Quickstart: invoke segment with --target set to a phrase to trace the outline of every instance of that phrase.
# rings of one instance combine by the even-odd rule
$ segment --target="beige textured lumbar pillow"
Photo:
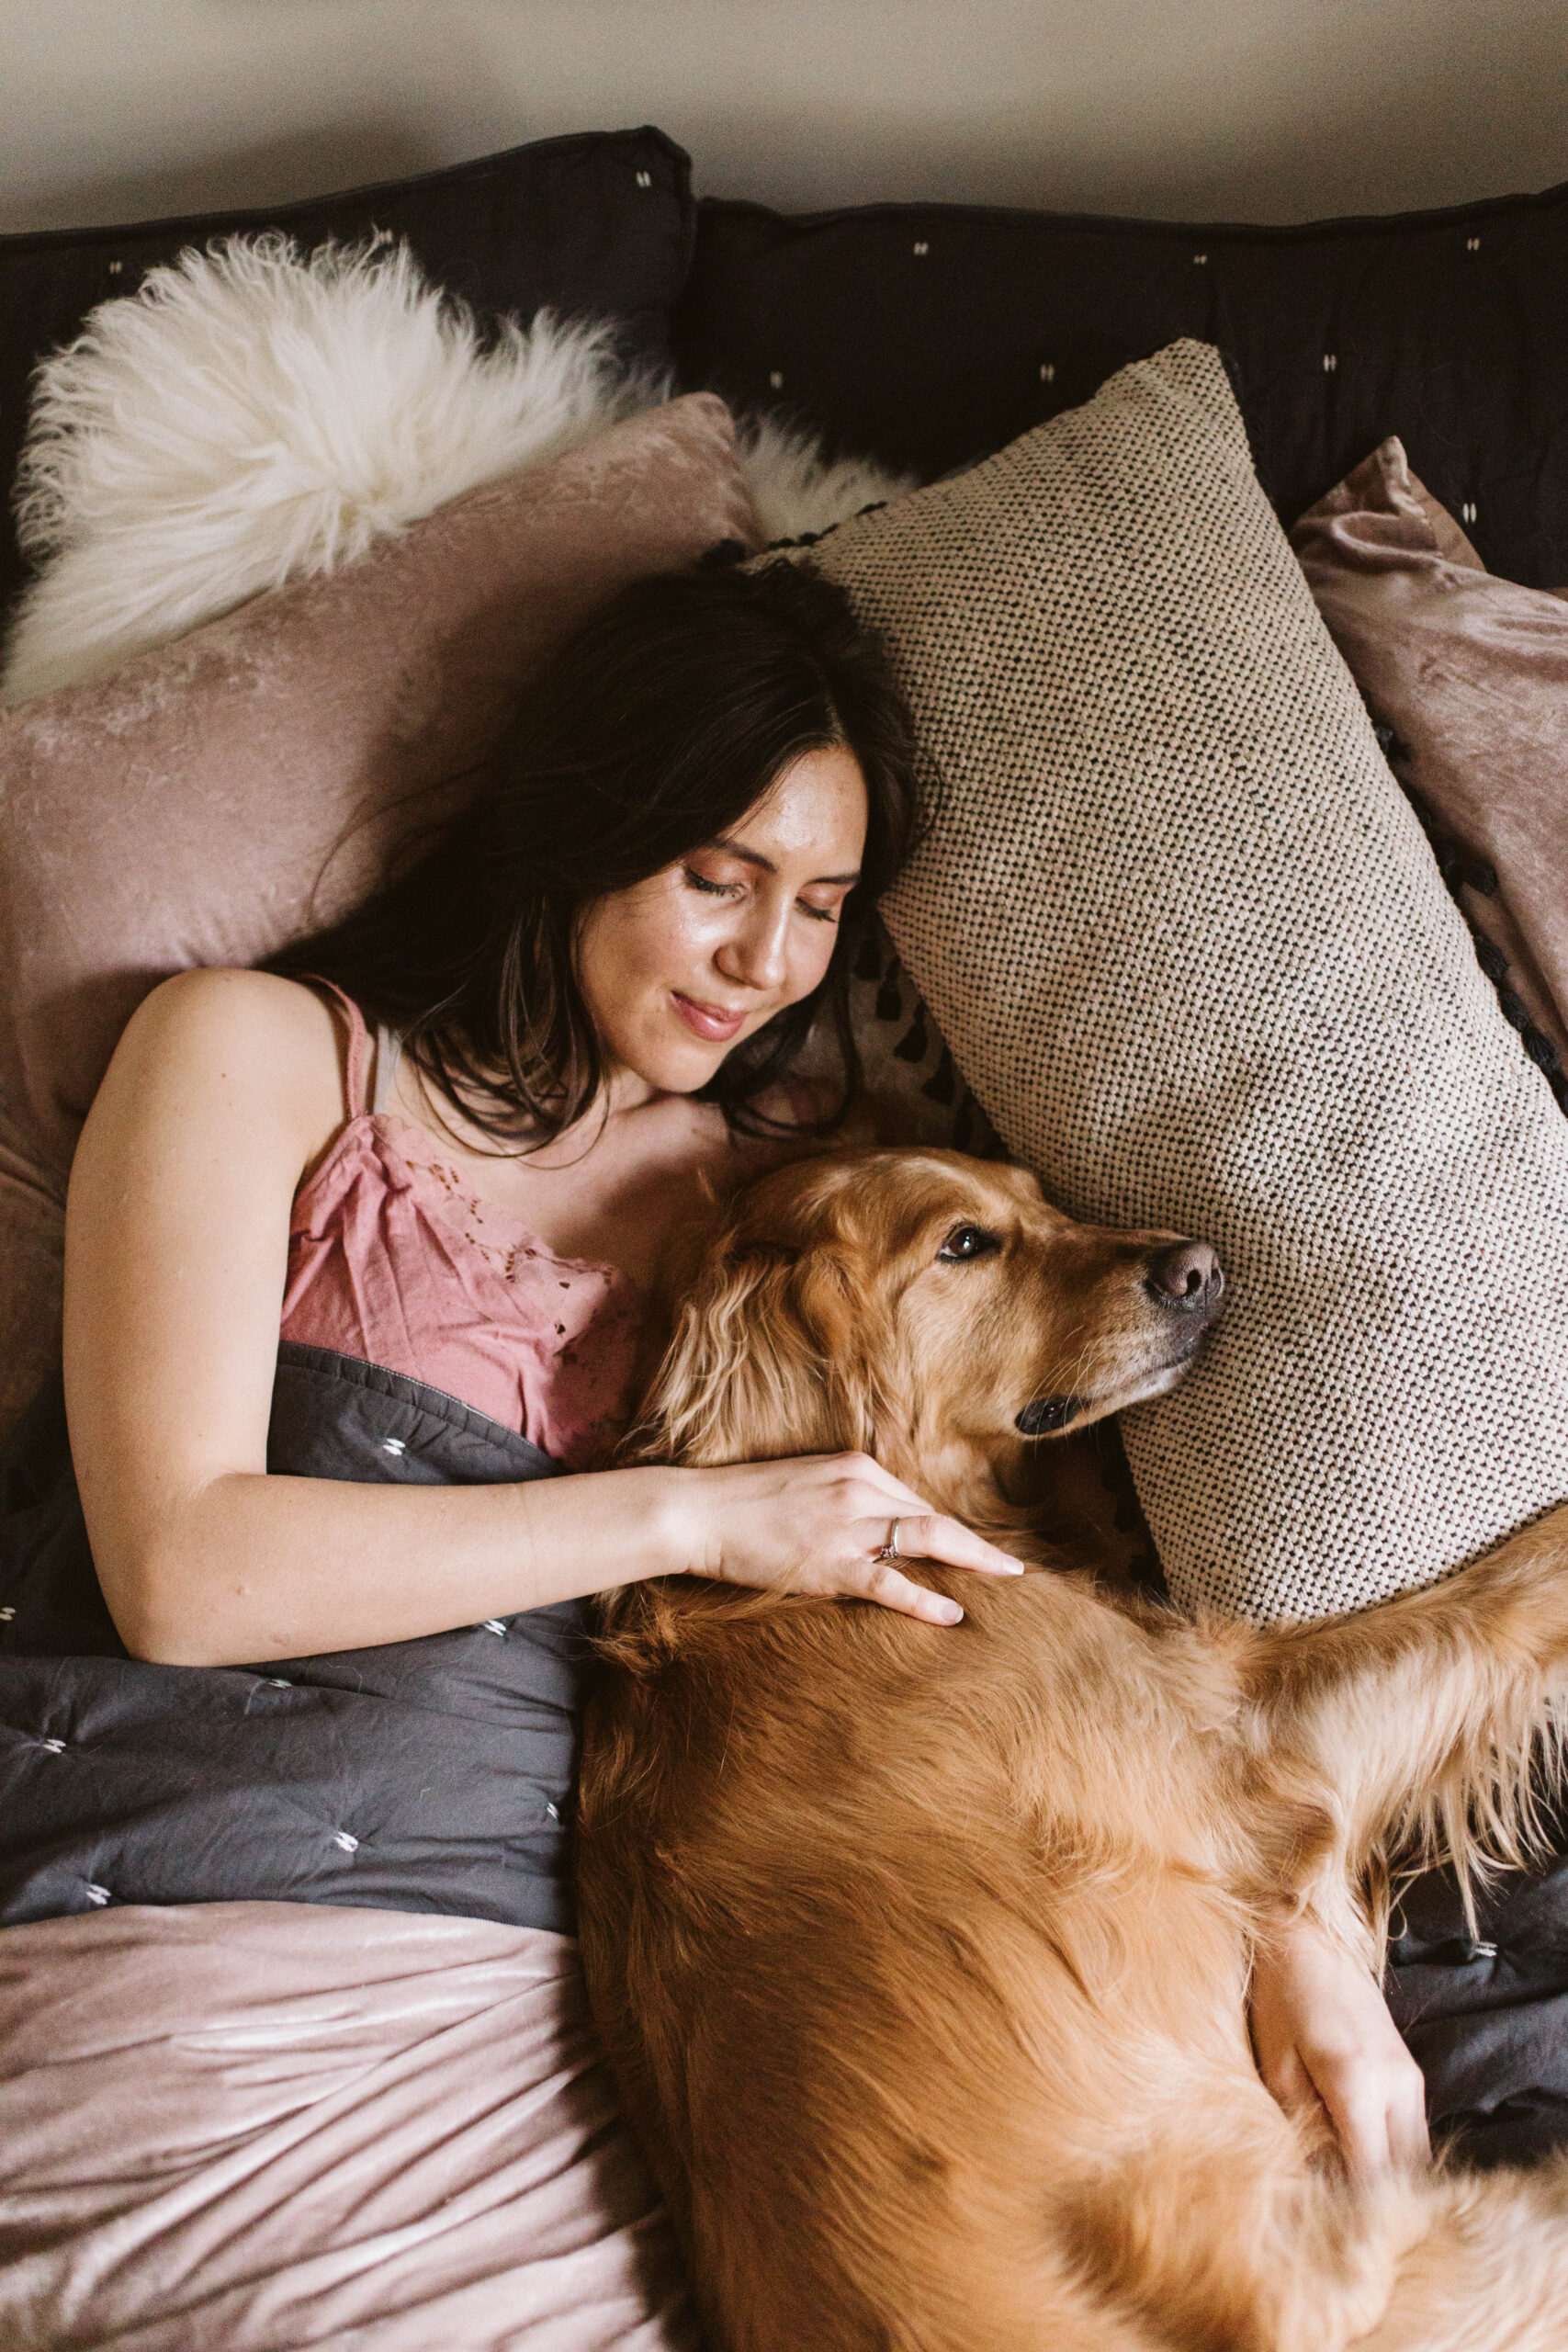
[[[1125,1416],[1133,1472],[1177,1599],[1269,1618],[1353,1608],[1438,1577],[1568,1493],[1568,1127],[1505,1021],[1253,471],[1241,420],[1217,354],[1188,342],[1121,371],[1089,405],[1046,424],[969,473],[843,526],[813,553],[886,635],[944,797],[933,834],[883,910],[898,953],[1005,1142],[1075,1215],[1205,1235],[1221,1250],[1232,1287],[1211,1352],[1173,1395]]]

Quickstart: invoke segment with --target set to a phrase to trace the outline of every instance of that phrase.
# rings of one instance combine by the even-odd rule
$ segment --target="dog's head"
[[[1018,1456],[1034,1442],[1170,1389],[1192,1361],[1219,1307],[1224,1280],[1210,1246],[1167,1232],[1125,1232],[1080,1225],[1050,1206],[1028,1173],[946,1151],[835,1150],[775,1170],[741,1193],[706,1253],[685,1299],[645,1415],[642,1453],[703,1464],[811,1452],[866,1450],[929,1493],[960,1494],[981,1470],[1006,1491]]]

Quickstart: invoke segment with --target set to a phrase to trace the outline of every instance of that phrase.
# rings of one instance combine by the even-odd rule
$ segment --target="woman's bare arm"
[[[337,1024],[322,1001],[299,984],[253,973],[192,973],[156,990],[130,1023],[87,1122],[72,1177],[67,1225],[65,1365],[68,1413],[86,1522],[106,1600],[133,1654],[177,1664],[248,1662],[400,1640],[682,1569],[817,1591],[860,1592],[934,1622],[949,1622],[952,1604],[870,1557],[893,1515],[903,1515],[902,1544],[961,1566],[998,1569],[1003,1557],[862,1456],[819,1457],[716,1470],[624,1469],[514,1486],[408,1488],[268,1476],[265,1453],[293,1193],[344,1116]]]

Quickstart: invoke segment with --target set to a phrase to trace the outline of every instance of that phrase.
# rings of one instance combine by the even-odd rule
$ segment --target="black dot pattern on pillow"
[[[974,1093],[959,1071],[948,1045],[881,923],[871,924],[850,976],[850,1016],[872,1121],[880,1139],[891,1143],[955,1148],[981,1158],[1003,1156],[1005,1150]],[[824,1039],[819,1058],[815,1041],[800,1065],[802,1074],[831,1077],[835,1058]]]

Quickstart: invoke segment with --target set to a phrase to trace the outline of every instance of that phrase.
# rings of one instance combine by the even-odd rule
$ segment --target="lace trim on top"
[[[557,1257],[517,1216],[468,1191],[427,1129],[386,1110],[398,1062],[396,1040],[382,1034],[371,1104],[350,1117],[294,1202],[281,1336],[375,1362],[436,1385],[524,1434],[570,1469],[604,1463],[626,1428],[647,1298],[633,1278],[608,1263]],[[333,988],[350,1024],[348,1100],[365,1103],[370,1040],[358,1007]]]

